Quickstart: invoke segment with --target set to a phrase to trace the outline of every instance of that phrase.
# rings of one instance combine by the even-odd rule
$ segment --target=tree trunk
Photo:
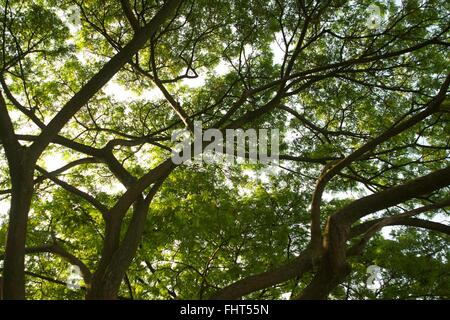
[[[346,258],[346,242],[350,229],[348,225],[337,216],[330,216],[325,227],[323,247],[324,247],[324,253],[322,257],[320,266],[312,281],[310,283],[303,291],[297,299],[306,300],[323,300],[327,299],[329,294],[351,273],[351,267]]]
[[[92,282],[91,287],[87,292],[86,297],[87,300],[116,300],[118,296],[118,292],[120,287],[120,281],[118,285],[115,282],[114,284],[107,280],[109,279],[104,277],[106,276],[103,273],[100,280],[94,281]]]
[[[12,187],[11,208],[10,206],[8,231],[6,244],[3,277],[3,299],[21,300],[25,298],[24,258],[25,254],[25,246],[27,229],[28,213],[30,209],[33,192],[33,182],[34,166],[21,161],[21,163],[17,163],[10,166],[10,172]]]
[[[87,293],[86,298],[90,300],[94,300],[117,299],[121,283],[127,270],[132,262],[136,253],[144,231],[145,223],[150,203],[142,199],[136,201],[133,210],[133,215],[127,230],[120,245],[110,257],[103,256],[98,268],[94,275],[90,288]],[[159,186],[159,182],[158,185],[153,187],[154,194]]]

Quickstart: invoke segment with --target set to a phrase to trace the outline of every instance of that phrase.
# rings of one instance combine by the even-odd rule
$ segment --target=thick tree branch
[[[436,171],[424,176],[415,179],[400,185],[388,188],[378,193],[364,197],[353,202],[338,211],[334,214],[338,219],[346,224],[350,224],[367,215],[403,202],[415,198],[425,195],[448,186],[450,185],[450,167]]]
[[[15,165],[15,162],[19,162],[19,153],[22,148],[17,139],[15,135],[14,128],[9,115],[6,104],[1,91],[0,92],[0,138],[1,142],[4,146],[6,155],[11,165]]]
[[[312,268],[312,256],[310,248],[307,248],[297,257],[273,270],[272,270],[255,275],[244,278],[225,287],[216,292],[210,299],[225,300],[223,299],[231,300],[238,299],[247,294],[287,281],[296,277],[301,277],[304,273]]]

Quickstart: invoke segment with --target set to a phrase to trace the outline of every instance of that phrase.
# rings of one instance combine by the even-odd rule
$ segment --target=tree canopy
[[[448,1],[234,0],[0,0],[0,244],[1,290],[3,299],[449,299],[450,295],[450,97],[449,31],[450,6]],[[268,164],[244,162],[196,162],[174,163],[172,157],[178,142],[171,137],[181,130],[191,131],[199,121],[205,129],[278,129],[280,133],[279,160]],[[76,269],[81,279],[68,284]],[[370,265],[378,267],[376,275],[371,274]],[[369,276],[377,276],[371,287]]]

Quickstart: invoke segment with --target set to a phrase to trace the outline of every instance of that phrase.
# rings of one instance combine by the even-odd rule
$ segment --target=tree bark
[[[312,268],[312,251],[310,247],[307,247],[299,256],[277,268],[272,270],[245,278],[231,284],[217,291],[210,299],[215,300],[233,300],[238,299],[245,295],[289,280],[296,277],[300,277]]]
[[[91,285],[86,294],[86,298],[90,300],[110,300],[117,299],[121,283],[126,273],[136,254],[143,234],[150,204],[153,198],[166,178],[170,174],[171,170],[167,170],[155,183],[149,192],[145,199],[141,197],[136,201],[133,207],[133,215],[123,239],[119,242],[121,220],[114,223],[118,223],[118,229],[109,231],[116,234],[110,238],[105,237],[104,251],[96,271],[92,279]],[[114,219],[120,218],[116,216],[109,218]],[[111,244],[109,241],[116,242]]]
[[[25,283],[24,262],[28,215],[31,203],[33,192],[33,181],[34,167],[23,160],[18,163],[10,165],[10,172],[12,187],[12,193],[5,253],[4,270],[3,299],[14,300],[25,299]]]

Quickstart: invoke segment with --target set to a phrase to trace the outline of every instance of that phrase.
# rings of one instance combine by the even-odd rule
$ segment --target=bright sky
[[[10,207],[9,200],[0,200],[0,225],[4,223],[4,221],[6,221],[8,214],[8,212]]]

